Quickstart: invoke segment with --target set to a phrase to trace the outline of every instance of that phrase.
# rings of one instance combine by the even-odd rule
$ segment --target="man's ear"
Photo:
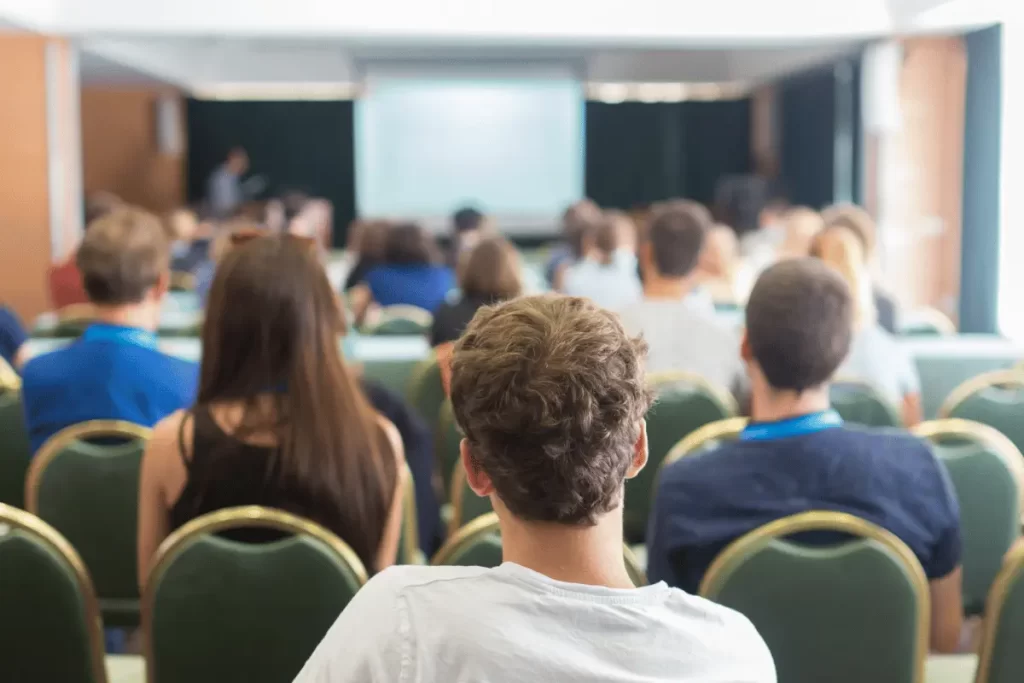
[[[640,433],[634,447],[634,452],[631,465],[626,474],[626,479],[632,479],[645,467],[648,461],[648,444],[646,424],[646,420],[642,418]]]
[[[744,328],[740,348],[740,355],[742,360],[749,363],[753,360],[753,355],[746,330]]]
[[[470,446],[468,439],[463,438],[460,443],[460,459],[466,473],[467,482],[471,489],[480,497],[486,497],[494,493],[494,487],[488,475],[480,468],[475,464],[472,458]]]

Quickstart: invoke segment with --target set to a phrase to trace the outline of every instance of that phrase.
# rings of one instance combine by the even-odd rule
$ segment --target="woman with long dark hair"
[[[195,517],[221,508],[254,504],[283,509],[320,523],[348,543],[372,572],[395,562],[401,523],[401,488],[406,474],[401,439],[393,425],[376,413],[339,353],[338,338],[345,332],[342,314],[311,240],[286,235],[256,238],[233,248],[219,265],[211,293],[203,332],[200,383],[195,407],[172,415],[157,425],[143,460],[140,488],[138,550],[140,583],[144,583],[157,546],[169,533]]]

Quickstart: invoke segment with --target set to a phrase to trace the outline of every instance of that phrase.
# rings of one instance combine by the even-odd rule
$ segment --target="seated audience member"
[[[832,510],[855,515],[889,530],[910,547],[920,561],[931,583],[931,645],[940,652],[957,648],[962,619],[961,594],[961,541],[958,504],[947,473],[926,443],[906,433],[845,426],[838,414],[830,410],[828,382],[850,349],[854,308],[848,287],[839,275],[816,259],[794,259],[778,263],[764,273],[753,288],[746,310],[746,335],[742,347],[752,386],[752,421],[736,441],[676,460],[662,472],[651,517],[648,576],[694,592],[711,562],[731,541],[769,522],[808,510]]]
[[[584,199],[573,204],[564,212],[562,222],[563,243],[554,249],[545,268],[545,275],[553,290],[558,291],[563,290],[565,269],[583,257],[590,247],[585,243],[590,230],[602,219],[602,211],[596,203],[589,199]]]
[[[94,419],[118,419],[149,426],[183,406],[190,405],[196,394],[197,369],[194,364],[159,352],[156,333],[162,303],[169,287],[169,249],[163,228],[158,218],[135,208],[118,208],[91,224],[77,253],[77,265],[90,300],[95,309],[96,322],[88,327],[80,338],[67,347],[32,359],[24,367],[22,391],[27,425],[33,452],[48,438],[67,426]]]
[[[487,220],[485,215],[473,207],[466,207],[454,212],[452,219],[452,242],[447,257],[447,262],[450,267],[458,269],[460,256],[468,253],[485,235],[487,231]]]
[[[519,296],[523,288],[519,258],[513,246],[501,236],[486,237],[468,252],[458,272],[461,294],[456,301],[442,303],[435,314],[431,334],[431,345],[435,346],[456,340],[462,333],[479,308]]]
[[[350,243],[349,249],[354,255],[354,264],[348,274],[343,289],[347,291],[364,282],[366,275],[376,267],[383,264],[385,248],[390,225],[387,221],[377,220],[362,222],[357,234]]]
[[[51,266],[48,272],[48,282],[51,302],[55,309],[61,309],[71,305],[88,303],[89,299],[82,282],[82,275],[76,263],[76,252],[72,251],[62,263]],[[119,197],[107,192],[100,192],[92,195],[87,199],[85,209],[85,226],[86,230],[95,221],[123,205]]]
[[[637,261],[635,253],[635,238],[629,240],[629,233],[636,234],[631,219],[621,212],[608,212],[592,231],[592,249],[580,260],[568,267],[565,272],[563,291],[570,295],[590,298],[601,307],[616,309],[639,299],[641,295],[641,287],[637,272]]]
[[[870,273],[876,246],[876,228],[874,220],[866,210],[854,204],[837,204],[822,211],[823,227],[843,227],[853,232],[861,243],[866,264]],[[878,323],[884,329],[893,334],[897,333],[898,311],[895,299],[883,291],[876,284],[872,286]]]
[[[195,406],[172,414],[157,425],[143,458],[139,500],[138,561],[140,584],[144,582],[157,547],[170,532],[196,517],[223,508],[253,504],[282,509],[321,524],[349,543],[371,573],[394,563],[400,538],[404,458],[399,435],[391,424],[375,412],[339,354],[338,339],[344,332],[344,321],[311,240],[278,236],[253,239],[230,250],[218,268],[203,332],[200,384]],[[247,540],[265,540],[268,533],[247,534]]]
[[[366,275],[364,289],[359,294],[353,293],[353,306],[358,320],[370,300],[381,306],[404,304],[416,306],[432,313],[436,311],[450,290],[456,286],[454,274],[450,268],[439,264],[440,260],[436,243],[433,239],[421,226],[411,223],[394,225],[388,230],[384,251],[384,264],[375,267]]]
[[[866,269],[861,243],[853,233],[845,228],[834,226],[823,231],[815,238],[811,248],[811,254],[833,268],[844,278],[851,292],[854,318],[854,330],[849,353],[837,372],[837,377],[863,380],[876,387],[892,405],[901,408],[904,423],[908,426],[918,423],[922,417],[919,376],[909,352],[890,334],[877,323],[871,281]]]
[[[200,225],[195,212],[188,208],[182,207],[171,212],[166,218],[168,236],[170,240],[171,262],[171,271],[193,273],[203,263],[208,259],[209,241],[197,239]]]
[[[27,347],[25,343],[29,338],[20,320],[15,312],[6,306],[0,306],[0,357],[16,370],[22,366],[27,359]]]
[[[775,682],[772,656],[750,623],[736,612],[660,584],[634,588],[623,561],[622,508],[625,481],[642,469],[648,457],[644,416],[651,399],[645,387],[642,341],[629,338],[613,315],[580,298],[544,296],[520,298],[480,310],[455,348],[451,397],[456,418],[465,435],[460,455],[473,491],[491,500],[501,525],[503,563],[498,568],[399,566],[374,577],[346,607],[295,681],[299,683],[375,683],[473,681],[532,683],[536,681],[671,682],[690,681]]]
[[[745,300],[746,294],[749,290],[741,263],[738,258],[738,244],[735,231],[729,226],[722,224],[715,224],[708,230],[698,264],[698,273],[701,285],[715,304],[738,304]]]
[[[784,235],[783,240],[777,251],[776,260],[781,260],[791,258],[802,258],[809,255],[812,240],[823,228],[824,224],[819,213],[807,207],[797,206],[786,210],[781,219]]]
[[[741,256],[759,270],[774,261],[779,247],[785,240],[785,230],[783,219],[788,203],[782,198],[776,197],[765,200],[757,212],[757,229],[743,234],[739,243]],[[741,201],[759,201],[761,197],[754,193]]]
[[[743,393],[743,368],[739,355],[739,337],[716,318],[712,308],[694,301],[694,290],[698,283],[697,266],[711,219],[702,206],[687,202],[675,202],[658,207],[650,221],[645,242],[640,246],[640,261],[644,282],[642,299],[621,309],[619,314],[626,329],[632,334],[642,334],[650,347],[646,366],[648,372],[685,371],[699,374],[712,383],[739,394]]]

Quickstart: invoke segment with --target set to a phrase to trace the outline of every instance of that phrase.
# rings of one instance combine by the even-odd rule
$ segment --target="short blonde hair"
[[[170,263],[169,245],[162,222],[155,216],[141,209],[122,206],[95,220],[89,225],[76,257],[76,263],[82,277],[83,285],[91,302],[102,305],[119,305],[141,302],[149,289],[157,285],[163,275],[169,273]]]

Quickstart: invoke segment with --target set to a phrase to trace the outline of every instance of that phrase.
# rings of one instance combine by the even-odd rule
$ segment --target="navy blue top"
[[[685,457],[666,467],[660,479],[648,535],[648,577],[652,583],[662,580],[695,594],[709,564],[731,541],[771,521],[809,510],[826,510],[850,513],[889,530],[912,549],[930,579],[945,577],[961,563],[961,544],[958,504],[946,470],[923,441],[896,430],[872,430],[836,425],[825,419],[815,428],[803,428],[789,420],[774,424],[782,427],[780,436],[755,432],[773,424],[751,425],[754,438],[728,443],[715,449]],[[805,539],[809,542],[836,542],[833,538]]]
[[[417,306],[432,313],[437,310],[450,290],[457,287],[452,269],[446,267],[427,265],[384,265],[375,267],[367,273],[365,281],[373,296],[374,301],[382,306],[402,304]]]
[[[0,307],[0,356],[13,367],[15,355],[27,339],[27,335],[18,317],[8,307]]]
[[[198,381],[198,368],[196,364],[163,354],[156,347],[156,335],[139,329],[94,323],[77,341],[66,347],[33,359],[24,366],[22,392],[27,427],[34,453],[48,438],[67,426],[93,419],[119,419],[150,426],[174,411],[191,405],[195,400]]]

